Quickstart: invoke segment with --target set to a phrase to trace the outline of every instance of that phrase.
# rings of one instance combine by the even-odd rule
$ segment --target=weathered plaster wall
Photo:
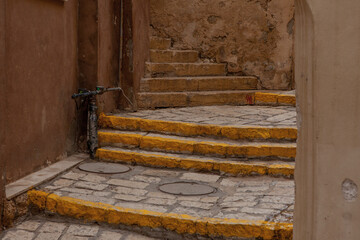
[[[78,1],[20,0],[6,0],[6,37],[5,67],[1,74],[5,78],[2,83],[5,90],[1,100],[5,101],[5,108],[1,109],[2,121],[5,125],[5,138],[1,160],[6,162],[6,178],[7,184],[58,160],[77,149],[74,143],[75,133],[75,104],[70,97],[77,89],[77,19]]]
[[[202,58],[211,59],[211,61],[228,63],[228,73],[239,75],[253,75],[259,77],[262,87],[266,89],[288,89],[293,87],[293,76],[294,0],[167,0],[150,0],[151,6],[151,32],[152,36],[171,37],[174,41],[173,47],[180,49],[193,49],[200,50]]]
[[[359,192],[360,180],[360,146],[360,113],[359,109],[360,103],[359,91],[360,87],[360,14],[360,0],[339,1],[313,0],[296,0],[296,63],[297,102],[299,106],[299,125],[295,174],[296,190],[294,240],[329,240],[348,239],[354,240],[360,238],[360,196]]]

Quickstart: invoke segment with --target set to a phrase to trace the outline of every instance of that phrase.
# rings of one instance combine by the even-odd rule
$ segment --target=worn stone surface
[[[152,119],[168,121],[175,121],[202,124],[211,124],[225,126],[264,126],[268,127],[285,126],[289,126],[296,127],[296,107],[282,106],[277,107],[269,106],[201,106],[199,107],[192,107],[169,109],[144,110],[132,113],[133,112],[124,112],[116,115],[116,116],[127,117],[136,117],[146,119]]]
[[[178,49],[198,50],[204,61],[228,63],[228,70],[229,74],[252,75],[259,77],[261,87],[268,89],[288,89],[292,87],[293,77],[293,50],[294,0],[284,0],[272,1],[268,0],[252,1],[239,0],[235,1],[213,0],[209,1],[197,0],[151,0],[151,32],[153,36],[171,38],[173,42],[173,48]]]
[[[100,226],[94,223],[85,223],[81,221],[71,220],[59,217],[36,216],[25,220],[14,227],[0,234],[0,239],[5,240],[126,240],[131,239],[142,240],[148,240],[155,239],[143,235],[116,228],[113,228],[109,226]]]
[[[69,186],[59,188],[54,192],[52,187],[60,181],[67,178],[72,175],[77,175],[82,172],[78,169],[74,169],[69,173],[63,175],[49,183],[40,187],[45,191],[54,193],[61,196],[67,196],[93,202],[100,202],[126,208],[139,209],[165,213],[173,213],[188,214],[197,217],[229,217],[237,219],[252,220],[279,221],[286,218],[287,222],[291,222],[291,215],[293,211],[294,199],[294,180],[266,177],[229,177],[212,174],[195,173],[182,170],[173,170],[151,169],[139,166],[133,166],[131,171],[121,174],[108,175],[104,174],[88,173],[76,182]],[[190,196],[173,195],[164,193],[159,190],[160,186],[167,183],[184,182],[197,182],[198,183],[216,188],[216,191],[208,195]],[[83,189],[84,186],[92,186],[92,179],[105,179],[102,184],[102,188]],[[91,232],[85,231],[88,235]]]

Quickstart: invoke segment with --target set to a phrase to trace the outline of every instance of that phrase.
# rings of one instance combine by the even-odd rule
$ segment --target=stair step
[[[132,117],[124,117],[101,114],[99,118],[99,125],[103,128],[112,128],[120,130],[135,131],[141,131],[159,133],[170,134],[182,136],[197,136],[220,137],[235,140],[243,139],[252,140],[291,140],[293,141],[297,139],[297,130],[295,126],[289,127],[272,127],[250,126],[243,125],[235,126],[225,126],[213,124],[200,124],[177,121],[165,121],[156,119],[156,115],[157,111],[152,114],[148,113],[155,119],[147,119]],[[195,114],[196,110],[186,113],[187,112],[178,111],[178,116],[184,115],[184,118],[189,117],[188,120],[191,120],[191,114]],[[291,112],[282,111],[279,108],[278,111],[273,110],[274,113],[278,112],[278,115],[275,114],[268,116],[273,118],[277,116],[287,114],[290,116]],[[271,109],[264,108],[259,108],[266,113],[267,109],[269,113]],[[199,116],[201,120],[206,119],[206,116]],[[213,116],[213,121],[216,122],[216,116]],[[233,112],[237,112],[234,108]],[[220,119],[224,119],[224,117],[220,117]],[[243,108],[245,112],[247,109]],[[254,121],[260,121],[255,119]]]
[[[244,105],[253,104],[256,91],[249,91],[240,90],[236,91],[208,91],[186,92],[161,92],[163,93],[154,92],[138,93],[138,105],[140,109],[149,109],[167,107],[181,107],[202,106],[225,105]]]
[[[141,166],[131,166],[131,170],[127,173],[111,175],[84,172],[74,168],[73,170],[44,185],[38,190],[28,191],[28,200],[31,205],[44,212],[55,213],[63,216],[102,223],[108,223],[119,228],[124,228],[144,231],[148,234],[156,234],[163,239],[172,239],[179,236],[174,234],[185,234],[190,237],[197,237],[212,239],[238,238],[253,239],[283,240],[292,238],[292,219],[294,204],[294,181],[289,179],[262,177],[245,178],[196,173],[172,169],[165,170],[148,168]],[[212,190],[208,195],[184,196],[165,193],[158,189],[166,183],[187,182],[201,184]]]
[[[128,163],[159,168],[176,168],[206,172],[212,172],[220,174],[224,173],[234,176],[250,176],[267,175],[276,177],[280,176],[289,178],[293,178],[294,174],[294,170],[295,162],[290,162],[286,163],[279,161],[263,161],[259,160],[245,161],[240,161],[236,158],[227,158],[229,159],[211,157],[207,157],[185,154],[174,154],[141,150],[139,149],[133,149],[131,150],[122,148],[110,147],[104,147],[97,150],[97,157],[102,160],[124,163]]]
[[[137,94],[138,100],[138,107],[142,109],[167,108],[172,107],[184,107],[205,106],[228,105],[269,105],[276,106],[281,105],[296,106],[296,100],[294,95],[287,95],[275,93],[267,93],[255,90],[239,90],[231,91],[217,91],[173,92],[141,92]]]
[[[258,81],[256,77],[238,76],[233,76],[213,77],[177,77],[171,78],[167,77],[163,78],[146,78],[142,79],[140,86],[140,92],[176,92],[199,91],[214,91],[237,90],[256,90]]]
[[[57,216],[55,217],[47,213],[39,215],[30,215],[16,222],[15,226],[8,229],[1,233],[0,234],[0,239],[5,240],[28,240],[32,239],[41,240],[86,240],[90,239],[105,240],[118,240],[122,239],[127,240],[158,240],[158,238],[150,238],[145,235],[147,233],[139,233],[135,230],[131,231],[123,229],[119,229],[114,226],[111,226],[103,224],[101,225],[96,222],[84,222],[83,220],[69,219],[65,217]]]
[[[284,159],[293,160],[296,155],[296,144],[292,143],[273,143],[269,142],[265,143],[251,142],[243,142],[227,140],[228,141],[199,137],[183,137],[166,135],[131,132],[112,130],[101,130],[98,132],[99,142],[100,146],[107,146],[139,148],[141,149],[175,153],[181,153],[203,155],[208,155],[226,157],[259,158]]]
[[[198,54],[200,54],[196,51],[190,50],[150,50],[150,61],[154,63],[194,63],[198,61],[199,59]]]
[[[146,77],[163,77],[168,76],[166,77],[187,76],[217,76],[226,74],[226,64],[202,63],[152,63],[146,62]]]
[[[171,39],[155,37],[151,37],[150,40],[150,49],[154,49],[163,50],[169,49],[171,46]]]

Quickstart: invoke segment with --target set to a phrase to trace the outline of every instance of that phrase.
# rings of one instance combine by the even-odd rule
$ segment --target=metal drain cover
[[[168,193],[176,195],[188,196],[192,196],[205,195],[213,193],[216,191],[216,188],[210,186],[197,183],[185,182],[174,182],[176,183],[171,183],[160,185],[159,190],[165,193]]]
[[[78,168],[81,170],[88,172],[99,173],[106,174],[110,174],[125,173],[131,170],[131,168],[119,164],[107,163],[83,163],[85,164],[81,164]]]

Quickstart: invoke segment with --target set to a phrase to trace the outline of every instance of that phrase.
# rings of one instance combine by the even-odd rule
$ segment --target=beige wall
[[[356,240],[360,238],[360,201],[358,193],[358,189],[360,182],[360,91],[360,1],[356,0],[341,1],[337,0],[328,1],[322,0],[296,0],[296,67],[297,101],[299,105],[299,135],[295,177],[296,183],[295,227],[294,232],[295,240]]]
[[[193,49],[200,50],[202,58],[218,62],[228,62],[228,74],[247,75],[253,75],[259,77],[262,87],[266,89],[290,89],[293,84],[293,48],[294,0],[280,0],[272,1],[266,0],[254,1],[238,0],[234,1],[228,0],[150,0],[151,6],[151,34],[155,36],[170,37],[174,40],[174,47],[181,49]]]

